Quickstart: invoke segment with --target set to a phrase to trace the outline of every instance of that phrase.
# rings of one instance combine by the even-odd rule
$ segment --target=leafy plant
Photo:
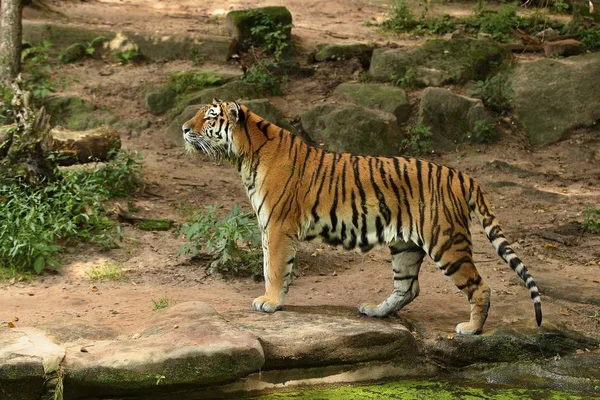
[[[586,48],[587,50],[592,51],[600,51],[600,27],[593,27],[591,28],[582,28],[578,30],[577,34],[578,40],[580,40]]]
[[[395,85],[399,86],[406,89],[414,88],[417,84],[416,77],[416,71],[412,68],[408,67],[405,71],[403,75],[395,75],[391,78]]]
[[[115,57],[117,61],[120,65],[124,65],[133,62],[137,61],[141,56],[139,49],[137,45],[133,44],[125,50],[116,49],[111,52],[111,55]]]
[[[0,226],[0,265],[9,269],[22,270],[32,269],[38,273],[47,268],[55,269],[59,267],[60,254],[64,246],[75,241],[94,241],[112,227],[111,221],[105,216],[102,203],[109,198],[127,195],[141,186],[141,165],[138,157],[128,152],[120,152],[113,160],[93,168],[68,169],[58,171],[56,180],[32,187],[18,181],[0,180],[0,213],[3,217],[3,222]]]
[[[170,77],[170,84],[178,94],[200,90],[209,87],[218,85],[222,83],[222,78],[214,72],[208,71],[185,71],[174,74]]]
[[[432,138],[433,136],[429,127],[420,122],[413,126],[408,126],[406,132],[408,137],[402,140],[400,146],[403,153],[414,155],[421,155],[431,151],[432,149]]]
[[[491,126],[489,121],[479,120],[474,123],[473,131],[472,131],[469,136],[473,142],[478,143],[490,143],[496,140],[496,133],[492,126]]]
[[[187,241],[178,252],[178,257],[182,254],[196,256],[201,253],[208,255],[212,259],[207,273],[224,273],[229,272],[247,274],[252,274],[255,278],[262,276],[262,255],[260,243],[260,233],[254,213],[241,212],[240,207],[236,205],[225,217],[218,219],[218,208],[215,204],[204,207],[202,211],[193,217],[191,221],[183,225],[180,232],[185,235]]]
[[[584,221],[583,222],[583,227],[586,232],[594,233],[600,230],[600,209],[593,208],[590,204],[586,204],[586,208],[583,212]]]
[[[152,299],[152,302],[153,310],[158,310],[166,308],[170,305],[170,300],[166,297],[161,297],[160,299],[156,300]],[[161,382],[157,382],[157,384],[159,383]]]
[[[397,32],[409,32],[417,26],[417,21],[414,15],[409,8],[405,0],[393,0],[391,12],[389,14],[389,18],[382,23],[381,27],[386,30]]]
[[[513,104],[513,99],[514,93],[509,78],[510,76],[509,71],[503,71],[483,81],[478,81],[476,85],[474,96],[480,98],[486,107],[495,112],[502,114],[504,114],[512,108]]]
[[[49,95],[54,89],[54,84],[50,81],[49,68],[49,49],[53,46],[50,41],[45,40],[36,46],[25,41],[21,55],[22,69],[24,73],[25,88],[31,91],[35,99],[40,100]]]
[[[88,273],[88,276],[93,280],[120,280],[125,276],[126,272],[121,264],[113,261],[109,261],[104,264],[92,267]]]
[[[246,70],[242,79],[244,82],[257,84],[263,91],[276,95],[281,94],[281,87],[279,78],[272,73],[269,68],[273,69],[276,65],[270,61],[262,60],[252,65],[251,67]]]
[[[552,4],[552,9],[554,12],[561,13],[566,13],[568,12],[570,7],[568,3],[564,0],[555,0],[553,6]]]
[[[293,26],[292,24],[284,24],[276,22],[274,19],[260,11],[254,11],[253,13],[255,22],[250,30],[251,34],[251,41],[256,44],[262,44],[266,50],[273,54],[276,59],[280,59],[284,52],[288,50],[289,46],[289,33]]]

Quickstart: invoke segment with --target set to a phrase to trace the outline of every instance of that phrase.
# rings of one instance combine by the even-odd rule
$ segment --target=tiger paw
[[[273,313],[279,310],[283,307],[283,304],[279,302],[270,300],[265,296],[261,296],[253,300],[252,309],[256,311],[260,311],[268,313]]]
[[[482,328],[477,327],[473,324],[469,322],[462,322],[464,323],[459,323],[456,327],[456,333],[464,335],[476,335],[481,333],[482,332]]]
[[[384,317],[388,314],[387,313],[383,313],[379,306],[377,305],[366,303],[361,303],[358,307],[358,311],[361,313],[371,317]]]

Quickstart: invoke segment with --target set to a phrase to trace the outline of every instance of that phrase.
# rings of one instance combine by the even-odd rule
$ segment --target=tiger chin
[[[471,211],[477,216],[492,246],[525,283],[533,301],[537,326],[542,322],[541,300],[538,289],[527,269],[509,245],[480,186],[468,175],[450,168],[422,160],[405,157],[378,157],[329,152],[306,143],[296,135],[274,125],[238,103],[215,100],[202,108],[182,128],[187,148],[216,158],[229,160],[238,169],[261,230],[264,255],[265,294],[255,299],[251,305],[254,310],[272,313],[283,307],[292,274],[297,242],[319,240],[331,245],[366,252],[377,246],[388,246],[391,251],[394,291],[380,304],[361,303],[358,308],[361,313],[374,317],[383,317],[400,309],[415,299],[419,293],[418,275],[424,256],[429,256],[466,296],[471,308],[470,320],[456,325],[456,332],[460,334],[480,334],[488,315],[491,291],[475,267],[472,256],[472,244],[469,226]]]

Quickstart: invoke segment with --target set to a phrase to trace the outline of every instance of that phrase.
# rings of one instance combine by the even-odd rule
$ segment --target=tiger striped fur
[[[470,321],[457,324],[456,333],[475,334],[482,332],[490,304],[490,289],[474,267],[469,226],[471,210],[478,217],[492,246],[526,284],[533,300],[537,325],[541,324],[542,317],[540,297],[536,284],[524,265],[508,244],[488,201],[479,185],[467,175],[447,167],[414,158],[363,156],[330,152],[307,144],[295,135],[270,123],[237,103],[214,100],[183,125],[183,136],[189,150],[199,150],[214,157],[229,159],[238,169],[261,228],[264,259],[265,294],[253,300],[252,309],[273,313],[283,306],[292,272],[298,240],[321,240],[329,244],[366,252],[377,246],[388,245],[391,251],[394,286],[393,293],[380,304],[360,304],[359,311],[370,316],[383,317],[410,303],[419,293],[418,275],[424,256],[428,255],[467,297],[471,307]]]

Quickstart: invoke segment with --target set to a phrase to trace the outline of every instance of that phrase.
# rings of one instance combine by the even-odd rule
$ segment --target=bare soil
[[[184,239],[172,232],[145,232],[125,224],[120,248],[104,252],[89,244],[68,248],[60,271],[25,280],[0,283],[0,322],[18,319],[15,325],[37,327],[82,324],[131,336],[152,314],[152,301],[166,296],[172,302],[203,300],[222,313],[250,309],[251,300],[263,293],[263,285],[248,278],[226,278],[205,275],[206,264],[175,256]],[[468,172],[485,187],[506,234],[534,277],[548,277],[597,289],[600,297],[600,236],[583,233],[579,224],[586,204],[600,205],[600,137],[598,131],[577,131],[568,140],[533,152],[505,123],[500,143],[492,145],[462,146],[449,154],[424,157]],[[148,114],[141,103],[143,88],[164,82],[169,73],[192,68],[191,63],[182,61],[120,66],[96,59],[70,65],[52,65],[54,78],[66,78],[68,85],[64,92],[87,98],[125,120],[137,118],[149,119],[153,125],[144,131],[122,131],[123,146],[143,153],[146,189],[132,199],[141,215],[156,218],[170,218],[182,223],[203,205],[217,203],[228,209],[238,203],[250,208],[235,168],[188,155],[164,138],[168,119]],[[291,286],[286,305],[293,306],[353,308],[362,301],[379,302],[391,292],[393,285],[389,253],[383,249],[363,255],[322,246],[302,245],[296,267],[298,275]],[[65,23],[133,29],[147,32],[224,34],[222,14],[230,9],[278,4],[272,1],[180,1],[104,0],[100,1],[48,3],[61,14],[26,9],[25,18],[60,20]],[[312,1],[292,0],[284,2],[294,16],[294,40],[305,53],[317,42],[385,42],[419,43],[413,39],[384,37],[361,23],[380,20],[385,13],[387,1]],[[421,296],[394,317],[430,338],[451,333],[457,323],[468,319],[469,305],[461,294],[428,259],[421,270]],[[473,234],[476,266],[493,289],[492,309],[486,326],[488,330],[507,326],[535,328],[533,309],[527,290],[517,284],[509,267],[496,255],[474,219]],[[356,72],[343,66],[324,63],[315,77],[292,80],[284,84],[284,95],[269,98],[291,121],[330,94],[332,80],[356,79]],[[599,322],[589,316],[600,310],[600,306],[543,296],[544,325],[569,328],[600,338]],[[92,267],[114,260],[128,270],[124,280],[92,281],[89,274]],[[472,6],[450,4],[438,7],[448,12],[463,13]],[[239,69],[235,65],[201,66],[206,69]],[[552,240],[557,234],[574,242],[568,245]],[[410,93],[414,105],[420,94]]]

